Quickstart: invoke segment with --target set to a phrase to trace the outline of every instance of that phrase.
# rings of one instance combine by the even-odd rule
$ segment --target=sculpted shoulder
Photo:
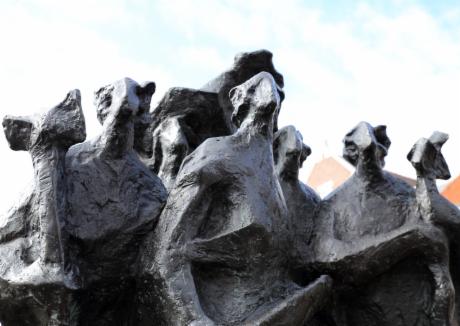
[[[390,183],[395,192],[400,193],[414,197],[415,195],[415,189],[405,181],[402,179],[388,172],[384,171],[384,175],[386,180]]]
[[[220,137],[210,138],[205,141],[194,151],[185,158],[180,169],[177,179],[182,179],[190,174],[216,173],[227,167],[229,162],[231,162],[234,152],[230,146],[231,136],[226,136],[224,137]],[[227,164],[221,164],[224,160]]]
[[[355,177],[353,174],[350,178],[349,178],[342,184],[327,195],[326,195],[322,201],[322,204],[330,204],[336,202],[341,202],[345,200],[345,199],[355,195],[355,190],[357,189]]]

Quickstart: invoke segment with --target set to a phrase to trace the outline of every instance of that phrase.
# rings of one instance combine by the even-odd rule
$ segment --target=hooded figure
[[[141,85],[127,77],[99,89],[94,96],[98,118],[102,125],[102,133],[93,139],[71,147],[66,156],[66,172],[68,184],[68,210],[65,221],[65,230],[68,235],[67,248],[70,259],[67,268],[82,290],[77,298],[80,306],[75,318],[82,324],[101,325],[125,324],[130,317],[137,273],[136,264],[140,245],[146,234],[152,231],[166,200],[167,193],[160,179],[155,175],[141,162],[133,148],[135,125],[143,123],[147,118],[151,98],[156,86],[152,81]]]
[[[275,82],[270,74],[262,72],[231,90],[230,97],[235,108],[232,119],[239,128],[234,135],[208,139],[186,158],[179,172],[175,187],[171,192],[153,238],[148,240],[142,260],[145,279],[143,283],[147,289],[140,301],[148,304],[140,310],[144,319],[138,324],[147,325],[154,323],[166,325],[274,325],[302,325],[322,302],[330,284],[328,278],[322,278],[310,287],[302,288],[289,279],[286,250],[288,237],[287,218],[287,209],[274,167],[272,147],[273,135],[273,116],[279,107],[280,99]],[[159,313],[161,322],[157,318]]]
[[[314,217],[320,204],[320,198],[316,192],[299,180],[299,171],[307,157],[311,154],[311,150],[303,141],[302,135],[296,130],[294,126],[287,126],[280,129],[275,133],[273,145],[274,149],[274,157],[275,167],[287,206],[288,210],[288,226],[291,234],[290,239],[291,264],[293,271],[302,270],[305,265],[312,260],[312,251],[311,244],[313,229]]]

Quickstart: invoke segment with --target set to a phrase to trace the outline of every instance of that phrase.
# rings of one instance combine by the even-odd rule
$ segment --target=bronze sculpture
[[[457,325],[460,302],[460,275],[458,234],[460,223],[460,210],[440,196],[435,179],[447,179],[451,175],[440,149],[448,137],[440,132],[419,140],[407,155],[417,174],[416,189],[382,169],[391,143],[384,127],[361,122],[344,137],[344,158],[357,168],[352,177],[323,200],[299,179],[299,170],[311,151],[293,125],[278,129],[278,116],[284,96],[284,79],[274,68],[271,52],[262,50],[237,55],[233,66],[200,89],[171,88],[153,111],[149,113],[150,101],[156,85],[151,82],[140,84],[126,77],[96,91],[95,104],[103,132],[95,138],[85,141],[85,124],[78,90],[71,91],[63,102],[39,117],[4,117],[3,128],[11,149],[30,151],[36,178],[30,193],[10,212],[0,230],[0,324],[5,325],[261,325],[362,326]]]

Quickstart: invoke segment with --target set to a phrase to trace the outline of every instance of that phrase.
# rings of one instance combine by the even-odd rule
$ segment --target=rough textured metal
[[[285,98],[282,89],[284,85],[283,76],[275,70],[272,60],[272,53],[265,50],[236,54],[233,66],[198,90],[187,88],[170,88],[150,116],[151,123],[147,129],[143,124],[138,124],[141,128],[136,128],[135,147],[140,154],[145,164],[156,174],[160,177],[168,190],[173,187],[180,166],[186,155],[190,154],[203,142],[208,138],[231,135],[237,128],[232,120],[233,107],[228,96],[230,90],[234,87],[239,85],[258,73],[264,71],[271,73],[275,79],[281,99]],[[274,116],[274,130],[277,131],[277,119],[279,112],[279,107]]]
[[[143,165],[133,149],[134,123],[147,112],[154,89],[153,82],[142,86],[129,79],[124,79],[102,88],[96,94],[97,116],[103,124],[103,133],[95,139],[81,143],[85,138],[85,125],[80,103],[79,91],[71,91],[63,102],[38,119],[5,117],[3,124],[6,136],[13,150],[29,150],[33,159],[35,174],[35,186],[30,196],[8,216],[6,223],[0,230],[1,239],[0,254],[2,261],[1,268],[0,321],[5,325],[123,325],[130,319],[130,305],[135,292],[136,280],[136,261],[141,240],[154,226],[166,199],[166,192],[160,180]]]
[[[71,306],[71,294],[68,290],[74,285],[66,277],[64,269],[64,255],[61,230],[65,211],[65,184],[64,165],[66,150],[73,144],[83,141],[86,137],[84,119],[81,107],[80,91],[75,90],[68,93],[65,100],[40,117],[16,117],[6,116],[3,121],[3,126],[7,140],[13,150],[28,150],[32,158],[34,169],[34,183],[32,191],[19,205],[10,211],[5,224],[0,230],[0,322],[5,325],[67,325],[71,312],[66,308]]]
[[[151,82],[140,84],[126,78],[103,87],[94,94],[97,116],[102,125],[102,134],[85,142],[85,124],[78,90],[69,92],[64,101],[40,116],[3,118],[4,132],[11,149],[30,152],[34,168],[34,182],[29,192],[0,221],[0,322],[2,326],[55,325],[188,325],[429,326],[457,326],[460,306],[460,211],[439,194],[435,180],[450,178],[449,168],[440,150],[449,137],[441,131],[417,141],[407,156],[417,174],[416,189],[382,169],[391,143],[384,127],[361,122],[345,136],[343,155],[357,170],[339,189],[322,199],[299,179],[299,170],[311,151],[293,125],[277,129],[277,118],[283,96],[283,77],[275,70],[270,52],[262,50],[237,55],[233,66],[201,89],[171,88],[154,111],[148,112],[155,84]]]
[[[175,179],[184,158],[193,151],[208,138],[227,135],[231,133],[225,121],[223,111],[218,102],[217,94],[185,88],[171,88],[165,95],[151,114],[151,123],[144,137],[144,144],[142,154],[144,163],[155,173],[159,176],[169,191],[174,185]]]
[[[70,274],[81,290],[76,299],[80,312],[78,318],[79,323],[85,325],[122,325],[128,322],[136,287],[137,266],[136,262],[141,241],[154,227],[166,199],[166,191],[160,180],[141,162],[133,148],[134,136],[134,126],[137,120],[143,120],[148,112],[151,97],[155,88],[153,82],[141,86],[131,79],[126,78],[102,88],[96,92],[95,101],[98,117],[103,126],[102,134],[94,139],[71,147],[66,156],[67,198],[67,211],[64,230],[67,237],[68,260],[66,266]]]
[[[273,132],[273,115],[278,109],[280,101],[276,85],[269,73],[260,73],[231,91],[230,96],[235,109],[233,117],[239,128],[234,135],[208,139],[185,159],[154,234],[142,259],[147,279],[154,285],[148,297],[156,299],[146,304],[150,307],[158,307],[164,325],[270,324],[270,320],[277,320],[279,324],[300,324],[312,313],[304,302],[313,301],[323,302],[329,283],[328,279],[319,279],[308,291],[291,281],[288,274],[288,231],[287,209],[274,167],[272,148]],[[143,313],[151,318],[152,313]],[[153,323],[151,319],[143,324]]]
[[[303,143],[302,135],[296,130],[294,126],[287,126],[277,131],[274,136],[273,144],[275,168],[281,186],[288,210],[288,225],[290,236],[290,248],[292,272],[300,272],[305,269],[305,265],[312,260],[312,253],[311,244],[314,226],[314,217],[319,207],[320,198],[315,191],[299,180],[299,171],[307,157],[311,154],[311,149]],[[300,277],[305,277],[301,273]]]
[[[204,85],[201,89],[203,91],[217,93],[219,103],[224,112],[225,119],[228,125],[229,129],[234,130],[239,127],[231,120],[234,109],[230,99],[228,95],[230,90],[236,86],[241,84],[260,72],[267,72],[271,74],[274,79],[277,86],[281,102],[284,100],[284,93],[282,89],[284,86],[284,78],[275,68],[272,60],[273,55],[270,51],[264,50],[240,53],[235,56],[233,65],[226,71]],[[279,112],[279,107],[274,114],[274,131],[277,131],[277,119]]]
[[[429,224],[433,224],[443,230],[445,234],[449,239],[449,255],[450,261],[444,262],[438,266],[434,265],[433,269],[440,272],[439,277],[440,287],[444,276],[446,285],[442,289],[438,289],[439,295],[445,297],[444,310],[448,310],[451,325],[458,325],[460,298],[460,272],[458,234],[460,223],[460,210],[440,194],[436,185],[436,179],[441,179],[445,180],[450,178],[450,173],[446,162],[441,152],[442,145],[448,140],[448,135],[440,132],[434,132],[430,138],[422,138],[418,140],[409,153],[407,157],[414,167],[416,171],[417,179],[416,189],[417,213],[423,221]],[[452,278],[453,286],[448,278],[450,272]]]
[[[352,177],[342,186],[322,201],[317,220],[317,240],[315,261],[323,272],[328,271],[337,283],[338,295],[332,315],[336,325],[451,325],[453,289],[448,267],[448,244],[443,232],[422,220],[419,215],[419,202],[416,198],[415,191],[404,182],[383,171],[384,159],[390,144],[384,126],[373,127],[363,121],[344,138],[344,157],[357,167]]]

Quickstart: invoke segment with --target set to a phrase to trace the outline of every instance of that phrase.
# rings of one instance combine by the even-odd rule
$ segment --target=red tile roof
[[[340,157],[327,157],[316,163],[313,168],[307,181],[307,184],[320,194],[321,197],[325,197],[329,193],[338,187],[352,175],[354,171],[354,167]],[[390,171],[387,171],[396,177],[404,181],[415,188],[416,180]]]
[[[442,195],[456,205],[460,205],[460,175],[459,175],[446,186],[442,192]]]
[[[328,157],[315,164],[311,172],[307,182],[308,185],[320,193],[320,187],[328,182],[332,182],[331,186],[332,188],[331,190],[335,189],[351,176],[352,172],[352,167],[348,168],[345,164],[349,164],[340,161],[333,157]]]

